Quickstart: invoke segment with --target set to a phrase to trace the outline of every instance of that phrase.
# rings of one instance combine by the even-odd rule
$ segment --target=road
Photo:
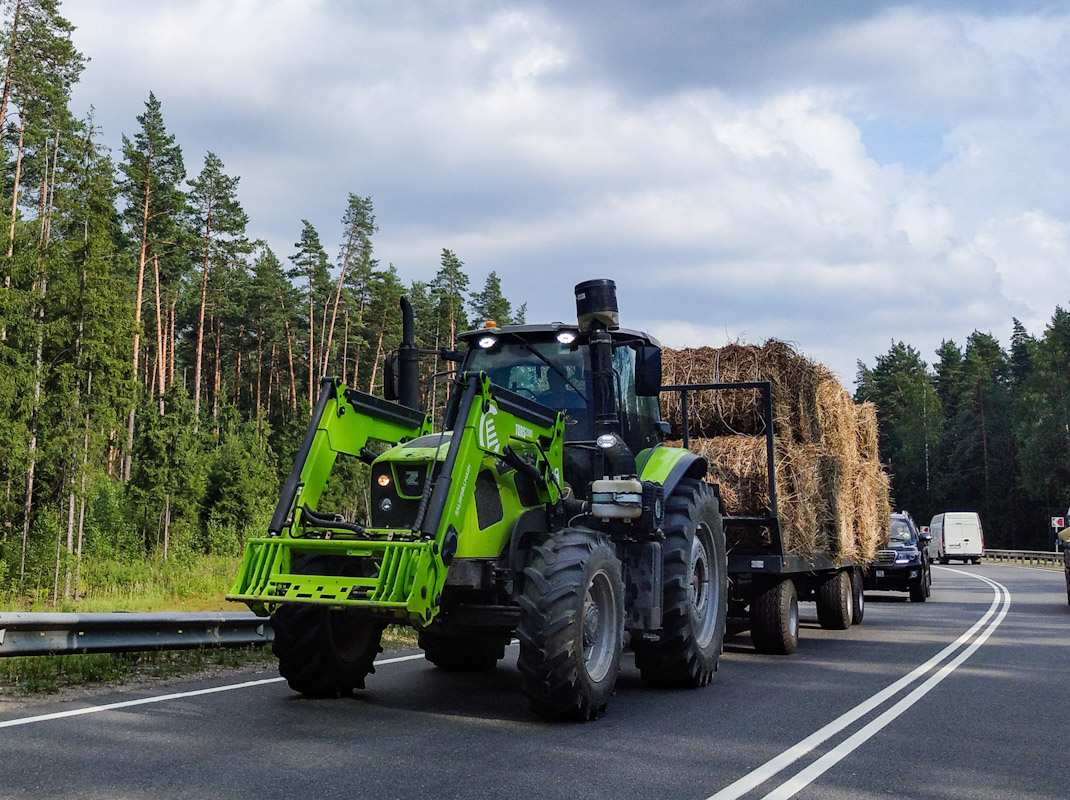
[[[364,693],[338,702],[298,698],[272,674],[243,674],[152,689],[106,690],[70,702],[45,699],[17,708],[0,708],[0,798],[377,798],[685,798],[689,800],[745,798],[1070,798],[1070,616],[1061,572],[1010,566],[935,567],[931,601],[917,605],[894,593],[867,593],[866,622],[843,633],[819,629],[813,604],[802,603],[803,632],[797,654],[788,658],[754,654],[746,634],[729,638],[715,685],[699,691],[663,691],[646,688],[628,656],[607,716],[587,724],[550,724],[531,716],[520,693],[514,653],[492,676],[443,674],[409,651],[387,653]]]

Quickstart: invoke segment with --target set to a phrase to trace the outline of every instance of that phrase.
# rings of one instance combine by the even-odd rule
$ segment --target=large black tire
[[[386,623],[351,610],[333,610],[321,605],[301,604],[282,604],[272,617],[273,651],[279,661],[279,671],[293,690],[310,697],[331,698],[348,695],[356,688],[365,689],[365,677],[375,671],[373,664],[376,655],[382,651],[381,636]],[[319,556],[296,558],[292,568],[295,573],[332,575],[344,567],[346,562]]]
[[[833,630],[845,630],[850,627],[853,617],[853,596],[849,570],[841,570],[819,584],[816,590],[815,595],[819,625],[823,628]]]
[[[756,595],[751,604],[751,638],[757,652],[776,655],[789,655],[795,652],[798,643],[799,629],[799,613],[797,592],[793,581],[789,578],[772,584]]]
[[[292,690],[311,697],[330,698],[349,695],[354,688],[365,689],[365,677],[374,672],[373,660],[382,650],[380,642],[385,623],[362,616],[351,610],[332,610],[322,606],[295,604],[285,604],[271,617],[274,634],[273,651],[279,660],[279,670]]]
[[[928,596],[926,589],[924,578],[923,577],[909,587],[909,597],[912,602],[925,602]]]
[[[557,720],[590,720],[604,713],[618,677],[623,640],[624,598],[621,564],[607,538],[593,531],[577,527],[557,532],[532,548],[518,599],[522,616],[516,633],[521,643],[518,663],[523,689],[535,714]]]
[[[633,644],[636,665],[644,679],[653,685],[667,687],[697,688],[709,684],[716,670],[722,650],[727,618],[727,566],[724,535],[718,501],[710,485],[701,480],[683,479],[668,500],[663,528],[665,539],[663,546],[663,625],[657,641],[636,640]]]
[[[855,567],[850,573],[853,606],[852,625],[857,625],[862,623],[864,619],[865,608],[864,585],[864,580],[861,569]]]
[[[504,658],[505,648],[509,641],[509,637],[483,635],[451,636],[426,630],[419,633],[418,642],[424,653],[427,660],[442,670],[458,672],[488,672],[494,669],[500,659]]]

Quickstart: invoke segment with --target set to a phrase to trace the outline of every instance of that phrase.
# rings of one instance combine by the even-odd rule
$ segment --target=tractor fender
[[[701,479],[705,477],[708,471],[708,464],[705,458],[686,449],[661,445],[640,452],[637,462],[640,466],[640,479],[644,481],[652,481],[662,484],[664,495],[667,499],[672,494],[680,480],[685,477]]]
[[[511,593],[525,567],[527,550],[532,543],[523,541],[527,538],[548,532],[548,519],[546,511],[541,508],[532,508],[521,514],[517,520],[507,548],[507,566],[510,586],[506,587]]]

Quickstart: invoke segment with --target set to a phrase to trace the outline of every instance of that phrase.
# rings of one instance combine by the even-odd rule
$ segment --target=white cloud
[[[700,63],[711,49],[694,28],[647,40],[621,14],[610,31],[591,28],[568,7],[393,4],[389,10],[327,2],[96,2],[64,9],[78,26],[75,43],[93,59],[76,97],[95,107],[109,137],[132,132],[148,92],[154,90],[195,174],[207,149],[217,152],[235,175],[255,232],[288,257],[304,217],[314,222],[330,251],[348,192],[373,195],[381,231],[375,243],[380,260],[397,264],[405,280],[432,276],[442,247],[452,248],[467,264],[476,286],[494,268],[514,302],[529,301],[529,320],[570,315],[572,282],[597,275],[617,278],[627,325],[647,325],[671,344],[718,342],[739,337],[792,339],[851,379],[858,357],[870,361],[895,338],[915,344],[927,358],[942,338],[964,339],[974,327],[1003,334],[1015,314],[1037,331],[1063,296],[1070,213],[1065,135],[1070,119],[1070,17],[1039,13],[995,16],[904,7],[810,29],[750,54],[756,77],[750,86],[718,84],[716,69],[679,75],[675,63]],[[598,55],[606,37],[692,48],[665,58],[665,81],[640,93]],[[856,120],[877,131],[884,122],[936,132],[900,163],[877,163]],[[646,65],[664,54],[636,53]]]

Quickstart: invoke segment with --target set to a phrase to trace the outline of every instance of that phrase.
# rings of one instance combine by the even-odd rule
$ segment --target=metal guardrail
[[[1060,568],[1064,563],[1064,557],[1062,552],[1050,551],[1030,551],[985,549],[983,560],[988,561],[1026,565],[1045,566]]]
[[[122,612],[85,614],[0,612],[0,656],[22,656],[193,649],[201,647],[236,647],[262,644],[272,641],[273,635],[269,620],[249,613],[128,613]]]

